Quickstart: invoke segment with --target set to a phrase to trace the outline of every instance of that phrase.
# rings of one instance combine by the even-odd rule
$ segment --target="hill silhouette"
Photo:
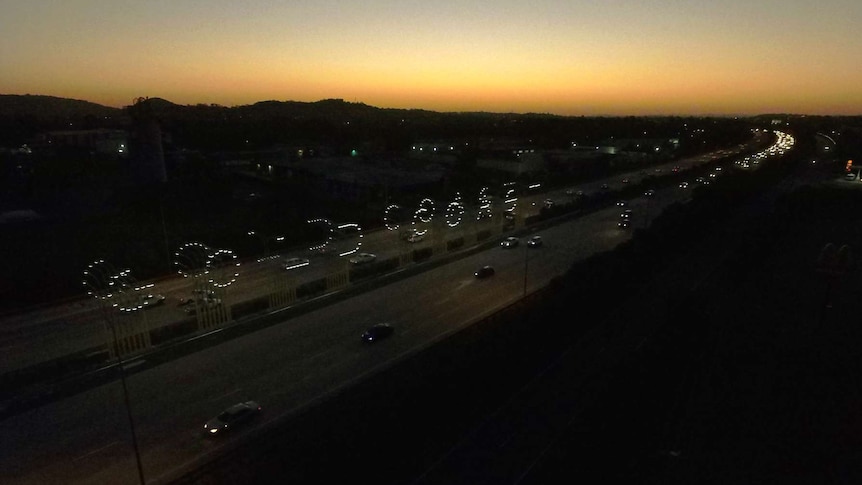
[[[48,122],[54,121],[58,119],[78,119],[89,115],[99,117],[116,117],[122,114],[122,109],[109,107],[87,101],[81,100],[41,95],[31,95],[0,95],[0,118],[32,118]]]

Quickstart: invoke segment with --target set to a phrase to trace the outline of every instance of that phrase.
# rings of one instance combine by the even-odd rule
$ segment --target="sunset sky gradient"
[[[574,115],[756,114],[761,113],[862,114],[862,1],[854,0],[591,1],[575,0],[468,2],[447,0],[285,1],[245,0],[0,0],[0,94],[41,94],[87,100],[119,108],[139,96],[160,97],[180,104],[213,103],[231,106],[266,100],[314,101],[327,98],[340,98],[386,108],[418,108],[442,111],[538,112]]]

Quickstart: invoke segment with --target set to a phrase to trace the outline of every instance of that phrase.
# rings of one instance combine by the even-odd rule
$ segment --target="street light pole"
[[[139,481],[141,485],[146,485],[137,437],[135,424],[131,407],[123,362],[116,330],[116,326],[112,316],[112,307],[107,300],[115,296],[122,296],[123,289],[122,275],[102,259],[88,266],[88,269],[84,271],[84,278],[83,283],[89,294],[97,299],[105,321],[111,332],[123,393],[125,406],[127,414],[135,457]]]

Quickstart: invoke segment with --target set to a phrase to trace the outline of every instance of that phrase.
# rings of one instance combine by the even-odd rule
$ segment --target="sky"
[[[862,0],[505,0],[489,1],[435,0],[0,0],[0,94],[41,94],[85,100],[116,107],[130,105],[137,96],[158,97],[180,104],[244,105],[266,100],[315,101],[334,97],[384,108],[415,108],[442,111],[536,112],[566,115],[747,115],[770,113],[857,115],[862,113]]]

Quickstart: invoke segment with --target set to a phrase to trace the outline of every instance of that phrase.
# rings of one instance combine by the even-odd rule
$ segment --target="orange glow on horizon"
[[[444,111],[541,112],[565,115],[740,114],[783,112],[818,114],[862,114],[862,74],[856,61],[862,46],[853,18],[862,18],[862,3],[843,0],[826,0],[815,5],[799,0],[788,0],[779,6],[731,0],[729,4],[575,4],[538,0],[528,5],[508,0],[491,5],[468,5],[448,0],[434,6],[368,0],[363,6],[328,0],[299,5],[252,0],[243,4],[213,0],[215,6],[180,2],[155,8],[147,2],[121,8],[108,0],[70,0],[60,3],[32,0],[46,9],[12,3],[1,23],[8,45],[17,46],[0,56],[0,94],[42,94],[87,100],[115,107],[126,106],[139,96],[160,97],[179,104],[213,103],[232,106],[267,100],[315,101],[328,98],[341,98],[384,108],[411,108]]]

